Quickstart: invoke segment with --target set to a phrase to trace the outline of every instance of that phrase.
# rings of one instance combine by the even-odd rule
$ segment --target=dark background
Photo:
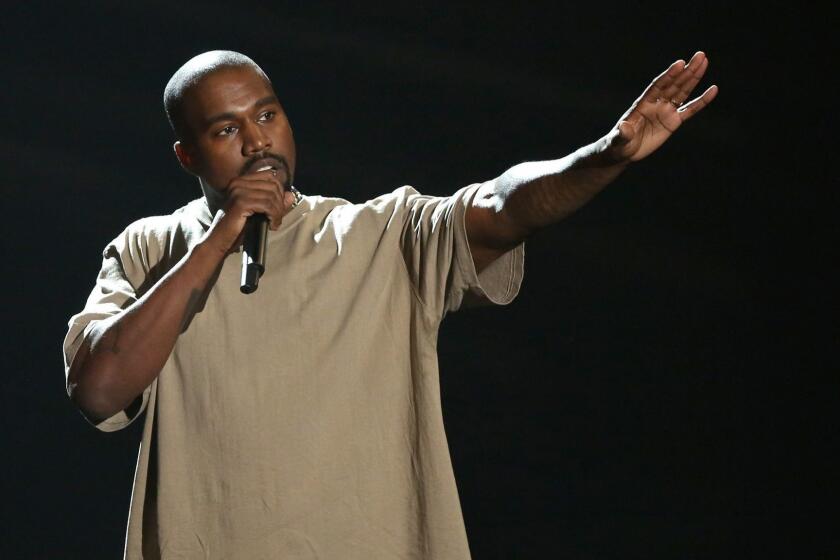
[[[653,77],[674,60],[703,48],[712,62],[700,89],[718,83],[719,98],[653,156],[638,164],[579,213],[528,241],[523,291],[510,307],[463,311],[444,321],[439,348],[446,426],[471,547],[475,558],[742,558],[784,552],[795,557],[837,557],[835,477],[838,334],[833,280],[836,194],[833,73],[826,64],[832,52],[821,14],[806,22],[797,6],[654,3],[499,2],[363,6],[343,3],[123,2],[91,1],[74,6],[31,1],[3,9],[0,153],[4,266],[2,407],[2,558],[120,558],[142,420],[115,434],[98,433],[74,410],[64,391],[60,348],[68,318],[81,309],[96,276],[103,246],[135,218],[168,213],[200,194],[196,181],[178,168],[161,102],[165,81],[188,57],[216,47],[243,51],[270,75],[294,127],[298,146],[298,186],[304,193],[340,196],[359,202],[408,183],[429,194],[449,194],[466,184],[491,178],[519,161],[560,157],[605,133]]]

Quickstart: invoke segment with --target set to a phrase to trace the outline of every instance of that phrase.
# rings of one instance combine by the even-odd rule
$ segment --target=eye
[[[267,111],[260,115],[260,116],[258,120],[261,122],[265,122],[270,121],[274,119],[276,115],[276,111]]]
[[[236,127],[231,125],[229,125],[217,132],[217,136],[227,136],[232,134],[236,131]]]

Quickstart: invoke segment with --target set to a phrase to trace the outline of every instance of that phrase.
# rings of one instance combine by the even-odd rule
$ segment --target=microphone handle
[[[242,267],[240,291],[246,295],[257,291],[260,277],[265,272],[265,254],[268,229],[268,218],[263,214],[257,214],[248,218],[246,222],[242,256]]]

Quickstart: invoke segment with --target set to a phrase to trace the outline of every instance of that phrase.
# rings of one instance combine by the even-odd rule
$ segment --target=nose
[[[262,152],[271,147],[271,141],[269,137],[261,127],[255,123],[247,123],[241,130],[243,140],[242,149],[243,156],[249,156],[253,154]]]

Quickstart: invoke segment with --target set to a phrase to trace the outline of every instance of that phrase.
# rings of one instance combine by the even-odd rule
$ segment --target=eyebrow
[[[230,120],[235,120],[238,116],[231,112],[225,112],[213,116],[205,120],[205,127],[209,128],[214,124],[221,121]],[[275,95],[270,95],[260,99],[253,104],[253,109],[259,109],[263,107],[274,103],[279,104],[279,101]]]

